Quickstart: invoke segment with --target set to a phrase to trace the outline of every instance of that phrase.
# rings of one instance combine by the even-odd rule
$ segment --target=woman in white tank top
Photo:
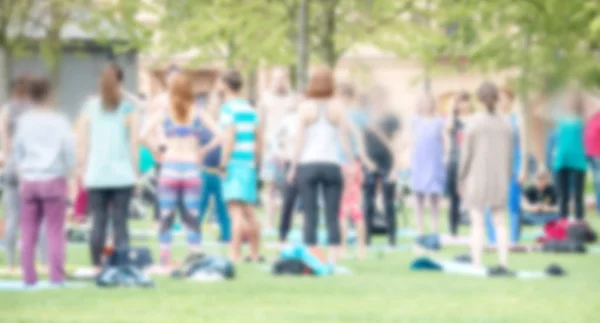
[[[296,180],[303,205],[305,218],[304,223],[304,243],[309,247],[317,246],[318,208],[318,191],[322,192],[325,206],[326,223],[330,250],[329,258],[332,266],[335,262],[340,244],[339,210],[343,183],[341,172],[341,157],[339,153],[340,145],[348,156],[351,152],[349,144],[348,127],[344,117],[343,107],[340,101],[332,99],[334,92],[334,78],[330,69],[324,67],[316,70],[312,76],[306,92],[306,100],[299,105],[298,112],[299,121],[297,139],[288,177],[289,182]]]

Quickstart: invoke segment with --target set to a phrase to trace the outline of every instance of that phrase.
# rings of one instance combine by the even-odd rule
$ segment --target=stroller
[[[408,219],[405,206],[406,204],[406,198],[410,193],[410,189],[408,185],[410,176],[409,171],[403,171],[399,174],[396,186],[396,194],[395,205],[396,215],[400,214],[402,221],[404,227],[408,226]],[[384,205],[380,188],[376,198],[376,210],[373,219],[373,224],[371,228],[371,234],[381,235],[382,234],[386,234],[388,229],[387,220],[385,216],[383,205]]]

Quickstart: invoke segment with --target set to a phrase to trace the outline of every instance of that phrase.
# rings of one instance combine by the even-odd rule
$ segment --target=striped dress
[[[257,182],[256,159],[256,133],[259,119],[255,110],[245,99],[237,98],[228,101],[222,106],[219,119],[220,126],[225,130],[230,127],[234,128],[235,136],[233,149],[228,163],[225,177],[223,181],[223,192],[226,201],[237,201],[247,203],[255,203],[257,200]]]

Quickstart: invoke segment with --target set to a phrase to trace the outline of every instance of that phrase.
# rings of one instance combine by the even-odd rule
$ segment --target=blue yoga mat
[[[487,270],[485,267],[476,268],[471,265],[454,261],[449,261],[426,257],[421,257],[416,259],[411,263],[409,268],[414,271],[442,272],[448,274],[470,276],[486,278],[489,277]],[[550,278],[551,276],[541,271],[517,271],[514,278],[519,279],[528,280]]]
[[[42,290],[61,289],[82,288],[90,286],[90,285],[86,283],[76,282],[68,282],[60,286],[54,285],[47,281],[40,281],[34,286],[29,287],[25,285],[22,281],[16,280],[0,280],[0,292],[5,291],[31,291]]]

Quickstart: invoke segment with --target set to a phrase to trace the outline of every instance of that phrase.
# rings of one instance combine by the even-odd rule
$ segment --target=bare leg
[[[358,248],[358,255],[359,259],[364,259],[366,255],[366,228],[364,219],[361,218],[355,222],[357,238]]]
[[[473,266],[477,267],[481,267],[482,263],[482,257],[484,246],[484,213],[479,210],[470,210],[471,224],[471,252],[472,262]]]
[[[419,235],[423,234],[423,221],[424,203],[425,203],[424,199],[424,195],[420,193],[416,193],[415,195],[416,201],[415,218],[416,216],[416,226],[417,232]]]
[[[275,218],[274,220],[276,205],[275,186],[275,182],[265,182],[265,191],[263,200],[264,202],[264,207],[266,219],[266,226],[269,228],[273,228],[275,224]]]
[[[435,194],[431,194],[433,195],[430,195],[431,211],[431,231],[436,234],[439,233],[439,195]]]
[[[348,226],[348,222],[347,218],[341,217],[340,218],[340,227],[341,241],[341,245],[340,256],[345,257],[347,253],[347,246]]]
[[[508,229],[506,225],[506,215],[504,210],[492,210],[492,219],[494,223],[499,261],[500,265],[507,268],[508,264],[509,246],[509,236]]]
[[[255,215],[254,206],[250,205],[243,205],[244,217],[247,224],[247,228],[246,231],[248,235],[248,240],[250,247],[250,255],[252,260],[257,261],[260,256],[260,224]]]
[[[243,235],[245,230],[244,219],[243,208],[241,204],[236,202],[228,202],[228,209],[232,222],[232,236],[230,248],[230,258],[232,262],[236,263],[240,261],[241,255],[241,247]]]

